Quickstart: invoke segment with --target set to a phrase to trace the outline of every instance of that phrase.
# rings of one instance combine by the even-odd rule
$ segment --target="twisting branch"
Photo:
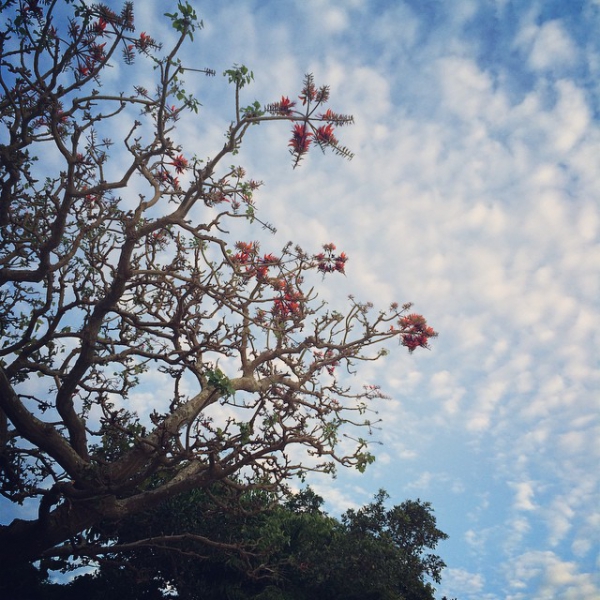
[[[94,526],[143,512],[191,489],[208,489],[217,482],[235,494],[245,490],[284,493],[290,480],[309,471],[332,473],[338,464],[363,469],[374,459],[358,430],[371,431],[370,405],[384,394],[371,382],[355,385],[362,362],[376,360],[387,353],[386,344],[396,340],[410,351],[426,346],[436,332],[408,304],[380,310],[351,298],[344,313],[331,309],[318,299],[317,287],[345,273],[349,258],[330,243],[310,252],[290,243],[279,252],[264,252],[256,240],[233,240],[227,233],[228,223],[239,218],[274,228],[257,217],[256,195],[263,183],[250,178],[242,167],[223,164],[238,151],[253,124],[286,122],[293,128],[289,145],[294,168],[314,145],[350,159],[352,155],[337,139],[337,129],[353,123],[352,117],[325,108],[331,91],[306,75],[297,102],[284,95],[277,103],[243,105],[243,93],[254,77],[244,65],[224,71],[234,89],[234,115],[224,143],[205,163],[189,156],[177,141],[177,121],[200,109],[199,100],[184,90],[183,74],[214,76],[214,70],[189,68],[178,58],[183,45],[201,25],[189,3],[178,3],[178,12],[166,14],[178,36],[167,52],[147,32],[135,33],[132,3],[126,2],[119,14],[105,4],[67,3],[71,19],[57,18],[58,3],[3,3],[1,10],[6,29],[0,47],[0,140],[0,494],[14,502],[38,502],[39,518],[0,526],[0,555],[4,561],[75,554],[97,556],[109,549],[94,542]],[[125,69],[138,60],[155,67],[155,90],[136,85],[132,94],[99,89],[108,64],[121,60]],[[163,548],[169,539],[146,538],[121,548],[152,544]],[[145,408],[134,393],[150,395],[153,409]],[[61,166],[53,170],[36,156],[49,156]]]

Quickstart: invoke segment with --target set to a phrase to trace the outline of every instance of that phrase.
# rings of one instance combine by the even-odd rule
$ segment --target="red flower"
[[[59,110],[55,115],[56,121],[60,124],[64,124],[68,122],[68,115],[66,114],[61,110]]]
[[[239,251],[233,256],[233,260],[239,264],[250,265],[255,257],[258,251],[258,246],[256,242],[244,242],[240,241],[235,243],[235,248]],[[251,270],[247,269],[247,273]]]
[[[282,96],[281,101],[277,105],[277,112],[282,115],[291,115],[292,109],[297,103],[292,101],[287,97]]]
[[[307,75],[305,79],[305,84],[299,97],[303,105],[315,99],[317,94],[317,92],[312,75]]]
[[[313,256],[313,260],[315,260],[317,264],[317,269],[323,273],[330,273],[336,271],[343,273],[345,273],[345,265],[348,260],[348,256],[343,252],[336,256],[334,253],[337,247],[332,243],[322,245],[325,252],[320,253]]]
[[[101,18],[94,24],[93,29],[94,33],[99,36],[103,36],[105,32],[107,24],[107,22],[103,19]]]
[[[233,256],[233,260],[238,263],[244,264],[247,263],[249,258],[247,254],[241,253],[237,253]]]
[[[288,145],[292,148],[293,153],[300,155],[307,152],[310,144],[310,139],[313,134],[307,130],[306,124],[296,124],[292,131],[292,137]]]
[[[268,273],[268,266],[266,265],[262,265],[257,267],[256,266],[255,273],[257,280],[261,281],[265,281],[267,279]]]
[[[326,144],[337,144],[337,140],[333,134],[333,126],[330,124],[319,127],[316,131],[315,137],[318,142]]]
[[[428,348],[428,344],[429,338],[437,336],[437,333],[426,323],[426,319],[421,315],[413,313],[399,319],[398,324],[403,328],[402,339],[402,345],[408,348],[409,352],[413,352],[418,347]]]
[[[416,330],[421,330],[426,324],[425,318],[421,315],[415,313],[402,317],[399,321],[399,323],[402,327],[409,328]]]
[[[230,203],[230,199],[222,192],[221,193],[220,191],[215,194],[214,198],[211,198],[214,204],[219,204],[223,202],[225,202]]]
[[[419,336],[411,335],[404,335],[402,341],[402,345],[408,348],[409,352],[413,352],[416,348],[421,347],[427,347],[428,343],[428,338],[424,335],[417,335]]]
[[[318,118],[321,120],[327,121],[335,119],[335,114],[331,109],[327,109],[327,111],[323,114],[318,115]]]
[[[286,318],[292,315],[296,315],[300,313],[300,305],[298,301],[293,300],[289,294],[285,294],[284,298],[275,299],[273,306],[273,314],[280,317]]]
[[[284,319],[301,313],[301,306],[302,296],[300,292],[294,289],[290,283],[282,280],[277,280],[272,283],[273,287],[280,290],[280,296],[273,301],[273,306],[272,311],[273,315]]]
[[[252,180],[248,181],[248,187],[252,190],[256,190],[261,186],[263,185],[263,182],[259,181]]]
[[[240,241],[235,244],[236,248],[241,251],[247,254],[255,254],[255,253],[257,249],[257,244],[254,242],[244,242]]]
[[[268,264],[277,264],[279,259],[272,254],[265,254],[263,258],[263,263]]]
[[[183,155],[180,154],[180,155],[175,158],[174,159],[172,163],[168,163],[174,166],[177,173],[182,174],[188,167],[188,163],[187,159],[185,159]]]
[[[154,43],[153,39],[149,35],[144,32],[143,31],[140,35],[139,40],[136,41],[136,46],[141,50],[145,50]]]
[[[69,23],[69,33],[72,38],[76,38],[78,36],[80,28],[78,24],[73,21]]]
[[[105,50],[106,42],[99,45],[94,43],[90,47],[90,58],[94,61],[102,61],[105,57]]]

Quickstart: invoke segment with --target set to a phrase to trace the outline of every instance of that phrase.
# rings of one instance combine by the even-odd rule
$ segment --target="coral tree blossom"
[[[313,260],[315,260],[317,268],[321,273],[330,273],[335,271],[345,274],[345,265],[348,259],[347,255],[343,252],[338,255],[335,254],[336,246],[332,243],[323,245],[324,252],[314,255]]]
[[[185,159],[183,155],[181,155],[181,154],[174,158],[172,163],[169,163],[174,166],[177,173],[182,174],[188,167],[188,163],[187,159]]]
[[[282,115],[289,115],[292,113],[292,109],[296,104],[296,102],[290,100],[289,97],[282,96],[281,101],[277,104],[276,108],[278,113]]]
[[[316,129],[315,138],[318,142],[327,144],[331,144],[335,145],[337,142],[337,140],[333,134],[334,129],[331,124],[327,124],[320,127]]]
[[[413,352],[418,347],[428,348],[428,344],[429,338],[437,336],[437,333],[431,327],[427,325],[426,319],[421,315],[413,313],[408,315],[401,317],[398,322],[403,331],[402,336],[402,345],[408,348],[409,352]]]
[[[314,135],[308,131],[306,124],[295,124],[292,132],[292,136],[289,145],[294,153],[300,155],[305,153],[308,151],[312,135]]]

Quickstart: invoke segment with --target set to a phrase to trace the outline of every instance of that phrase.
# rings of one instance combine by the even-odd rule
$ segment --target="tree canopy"
[[[387,493],[380,491],[372,502],[358,510],[348,510],[337,520],[322,511],[323,500],[308,488],[282,502],[273,504],[268,494],[254,493],[244,496],[241,511],[224,513],[220,508],[225,490],[217,486],[210,490],[194,490],[169,501],[149,512],[95,528],[95,535],[114,538],[121,547],[133,545],[140,534],[155,540],[154,546],[133,547],[102,562],[96,572],[78,577],[68,585],[39,584],[35,596],[42,600],[81,598],[99,600],[107,596],[140,599],[177,597],[186,600],[268,599],[273,600],[434,600],[433,583],[439,583],[444,563],[432,550],[447,537],[438,527],[429,503],[410,500],[386,510]],[[186,536],[175,552],[165,541],[165,536]],[[244,547],[232,550],[232,541],[244,538]],[[210,546],[203,539],[206,535],[211,539]]]
[[[291,126],[288,148],[295,168],[309,151],[321,149],[351,159],[351,152],[338,141],[338,130],[353,123],[352,117],[328,108],[330,89],[307,74],[295,101],[284,95],[277,101],[244,105],[244,90],[254,79],[247,67],[236,65],[223,73],[231,85],[231,120],[223,144],[214,148],[182,147],[177,123],[206,118],[200,99],[186,90],[184,78],[214,77],[215,71],[188,66],[178,56],[203,25],[187,2],[165,16],[177,37],[166,49],[149,32],[135,32],[133,3],[127,1],[119,12],[104,4],[70,0],[7,0],[0,3],[3,26],[0,47],[0,492],[18,518],[0,526],[0,556],[4,564],[64,557],[107,556],[119,550],[93,533],[100,523],[119,522],[193,490],[206,490],[217,483],[238,499],[251,492],[284,493],[290,480],[309,471],[332,473],[337,464],[364,469],[373,459],[367,448],[369,402],[384,395],[375,382],[360,381],[360,364],[387,354],[385,343],[395,340],[410,351],[427,346],[435,331],[405,303],[379,309],[352,296],[345,307],[332,308],[318,300],[316,288],[346,271],[348,256],[324,239],[307,251],[291,243],[278,252],[261,250],[257,239],[237,240],[227,233],[227,224],[243,218],[258,227],[271,225],[258,216],[257,191],[263,185],[231,162],[255,124]],[[131,86],[115,91],[106,80],[107,68],[114,64],[129,70]],[[131,399],[143,388],[156,394],[159,408],[137,411]],[[156,390],[156,373],[167,383]]]

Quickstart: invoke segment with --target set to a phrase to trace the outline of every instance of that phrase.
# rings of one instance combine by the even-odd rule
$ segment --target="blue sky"
[[[440,526],[451,536],[439,549],[448,566],[439,592],[462,600],[593,599],[600,597],[599,564],[600,517],[597,466],[600,462],[599,410],[600,136],[600,3],[589,1],[417,1],[315,0],[311,1],[207,2],[196,7],[206,26],[193,49],[201,64],[221,71],[236,62],[252,68],[257,81],[246,97],[266,103],[297,92],[303,73],[313,72],[318,83],[331,84],[333,109],[355,115],[356,125],[339,136],[357,154],[351,163],[315,153],[293,172],[284,149],[288,131],[277,127],[254,132],[241,156],[252,175],[266,182],[258,204],[262,212],[280,231],[264,243],[275,249],[291,238],[310,248],[331,240],[350,255],[347,279],[322,292],[328,300],[342,304],[348,292],[379,303],[412,301],[441,334],[430,351],[409,356],[397,351],[364,374],[380,382],[393,399],[378,407],[383,423],[375,434],[377,461],[365,475],[343,471],[336,480],[314,479],[313,485],[327,500],[331,513],[365,503],[380,486],[389,491],[392,503],[416,497],[433,502]],[[206,140],[221,123],[207,118]]]
[[[288,124],[252,129],[237,161],[266,185],[257,197],[261,216],[279,228],[273,237],[260,232],[265,251],[278,251],[290,238],[310,250],[332,240],[350,256],[346,278],[328,281],[321,297],[343,308],[347,294],[382,305],[411,300],[440,334],[430,350],[409,355],[396,348],[387,358],[360,371],[366,382],[379,382],[392,399],[376,406],[383,423],[374,436],[377,461],[365,474],[341,471],[336,479],[316,478],[311,483],[333,514],[367,503],[380,487],[389,491],[391,504],[418,497],[433,503],[440,528],[451,536],[438,550],[447,564],[439,594],[466,600],[596,600],[600,595],[600,493],[597,474],[600,461],[600,41],[600,2],[596,0],[453,0],[259,0],[209,1],[195,4],[205,27],[183,51],[184,65],[223,71],[235,63],[248,65],[256,77],[245,99],[266,104],[298,93],[304,73],[313,73],[318,84],[330,84],[334,111],[354,114],[357,124],[339,132],[340,141],[357,154],[351,162],[313,151],[295,171],[287,154]],[[210,155],[220,148],[234,105],[224,78],[189,79],[204,107],[178,134],[187,154]],[[173,38],[167,22],[157,17],[177,3],[137,1],[137,28],[165,42]],[[131,403],[146,412],[158,394],[140,389]],[[123,88],[131,84],[131,74],[115,67],[110,83]]]

